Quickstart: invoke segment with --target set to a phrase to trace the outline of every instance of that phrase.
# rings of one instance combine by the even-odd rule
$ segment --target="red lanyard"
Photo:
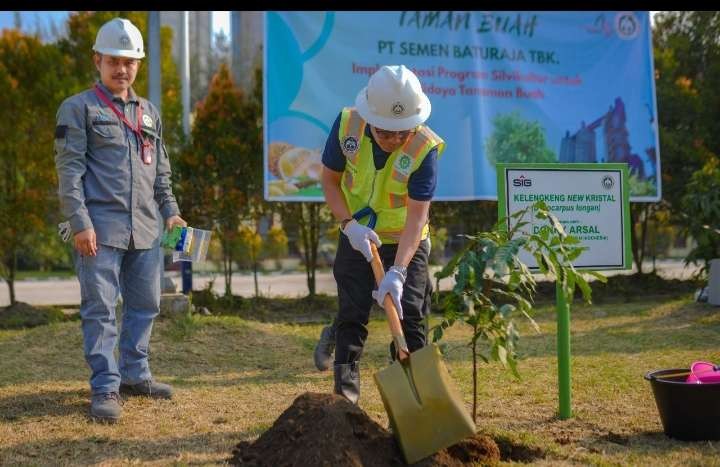
[[[141,105],[137,105],[137,126],[133,126],[132,124],[124,115],[108,98],[102,91],[96,83],[94,89],[95,93],[101,101],[111,109],[116,115],[137,137],[141,142],[141,158],[145,164],[149,164],[153,161],[149,151],[146,151],[146,147],[149,148],[152,143],[144,138],[141,127],[142,115],[142,109]]]

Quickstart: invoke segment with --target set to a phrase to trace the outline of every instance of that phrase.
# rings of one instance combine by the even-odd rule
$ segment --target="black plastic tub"
[[[663,375],[670,375],[678,373],[689,373],[689,369],[666,369],[648,372],[644,378],[650,382],[654,395],[665,434],[675,439],[686,441],[720,440],[720,383],[689,384],[685,382],[687,376],[671,376],[663,379]]]

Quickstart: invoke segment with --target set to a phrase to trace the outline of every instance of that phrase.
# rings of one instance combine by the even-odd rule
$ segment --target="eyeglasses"
[[[401,131],[391,131],[383,130],[377,127],[373,127],[377,136],[383,139],[388,139],[397,138],[404,139],[408,137],[412,133],[415,131],[414,129]]]

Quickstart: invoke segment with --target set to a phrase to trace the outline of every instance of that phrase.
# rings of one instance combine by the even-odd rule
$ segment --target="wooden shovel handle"
[[[400,336],[404,338],[402,327],[395,305],[388,293],[384,298],[384,308],[392,336]],[[373,257],[371,265],[378,287],[385,275],[381,259],[376,245],[372,242],[370,242]],[[409,357],[409,353],[397,347],[397,356],[400,361],[402,361]]]

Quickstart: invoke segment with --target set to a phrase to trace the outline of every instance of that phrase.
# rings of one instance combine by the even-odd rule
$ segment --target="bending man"
[[[428,270],[429,242],[429,210],[437,179],[437,160],[444,148],[444,141],[424,124],[431,112],[431,105],[416,76],[405,65],[382,67],[370,77],[368,85],[358,93],[354,107],[344,108],[334,123],[324,150],[322,184],[327,203],[340,226],[341,232],[333,271],[338,289],[339,310],[335,326],[335,352],[334,369],[335,391],[356,404],[359,397],[359,368],[358,364],[368,332],[366,327],[374,298],[382,307],[385,296],[389,294],[397,308],[409,350],[414,351],[425,346],[424,314],[428,311],[431,288]],[[369,263],[372,259],[370,241],[376,244],[387,272],[376,292],[374,277]],[[395,355],[394,344],[390,354]]]

